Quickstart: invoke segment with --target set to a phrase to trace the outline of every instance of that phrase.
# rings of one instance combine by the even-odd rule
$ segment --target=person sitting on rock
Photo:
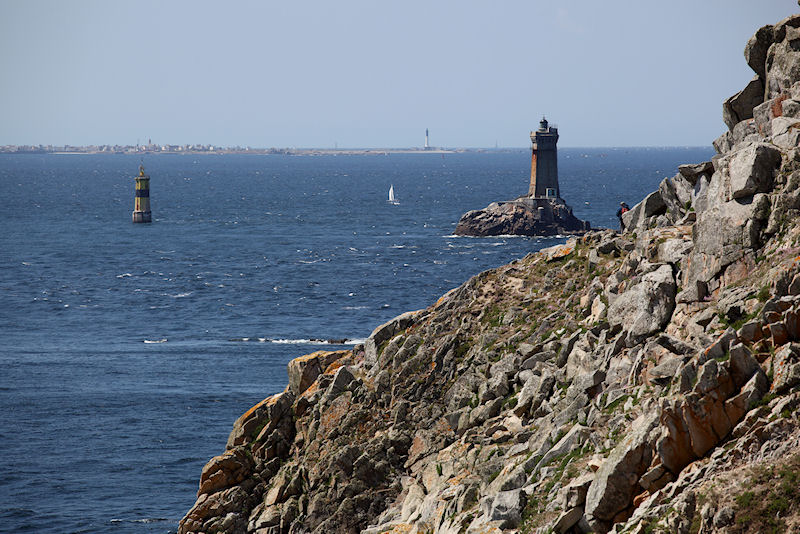
[[[617,212],[616,215],[619,220],[620,224],[620,231],[624,231],[623,214],[627,212],[630,209],[628,205],[623,201],[624,202],[620,202],[620,207]]]

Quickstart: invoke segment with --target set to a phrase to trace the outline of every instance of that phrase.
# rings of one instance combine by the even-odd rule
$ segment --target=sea
[[[50,533],[172,533],[195,500],[202,466],[223,450],[234,419],[265,397],[285,389],[288,360],[313,351],[339,349],[364,340],[376,326],[406,311],[427,307],[475,274],[563,241],[565,237],[454,237],[453,231],[461,213],[527,193],[531,152],[522,149],[439,153],[347,155],[176,155],[0,154],[0,225],[0,448],[3,466],[0,482],[0,531]],[[711,147],[565,149],[559,149],[560,191],[578,217],[597,227],[616,227],[619,201],[634,205],[681,165],[710,159]],[[151,177],[152,224],[131,224],[135,179],[140,162]],[[386,202],[391,185],[400,204]]]

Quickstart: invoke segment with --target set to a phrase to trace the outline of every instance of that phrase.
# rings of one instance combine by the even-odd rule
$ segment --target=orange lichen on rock
[[[264,407],[272,405],[276,402],[278,398],[283,393],[279,393],[266,398],[253,406],[240,417],[240,420],[245,420],[249,418],[256,410],[263,406]]]

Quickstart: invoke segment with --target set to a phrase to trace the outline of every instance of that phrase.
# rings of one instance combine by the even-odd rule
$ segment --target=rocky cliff
[[[313,353],[290,362],[288,388],[251,408],[236,421],[225,452],[209,461],[202,472],[197,501],[180,524],[180,532],[334,533],[669,532],[783,532],[800,530],[800,423],[800,223],[800,14],[759,30],[746,46],[745,57],[757,75],[744,90],[726,101],[722,109],[730,130],[713,143],[719,153],[709,162],[684,166],[625,216],[627,233],[593,232],[472,278],[427,309],[406,313],[375,329],[365,344],[346,351]]]

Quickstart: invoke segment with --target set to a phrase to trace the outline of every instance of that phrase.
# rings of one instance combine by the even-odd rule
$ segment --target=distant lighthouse
[[[543,116],[538,130],[530,133],[532,144],[532,154],[530,183],[528,195],[535,198],[560,198],[558,179],[557,152],[558,130],[555,126],[549,125],[547,120]]]
[[[135,177],[135,207],[132,216],[133,223],[151,223],[151,217],[149,190],[149,185],[150,177],[144,173],[144,167],[140,164],[139,171],[139,175]]]
[[[429,149],[429,132],[427,128],[426,127],[425,136],[425,140],[424,149]]]

